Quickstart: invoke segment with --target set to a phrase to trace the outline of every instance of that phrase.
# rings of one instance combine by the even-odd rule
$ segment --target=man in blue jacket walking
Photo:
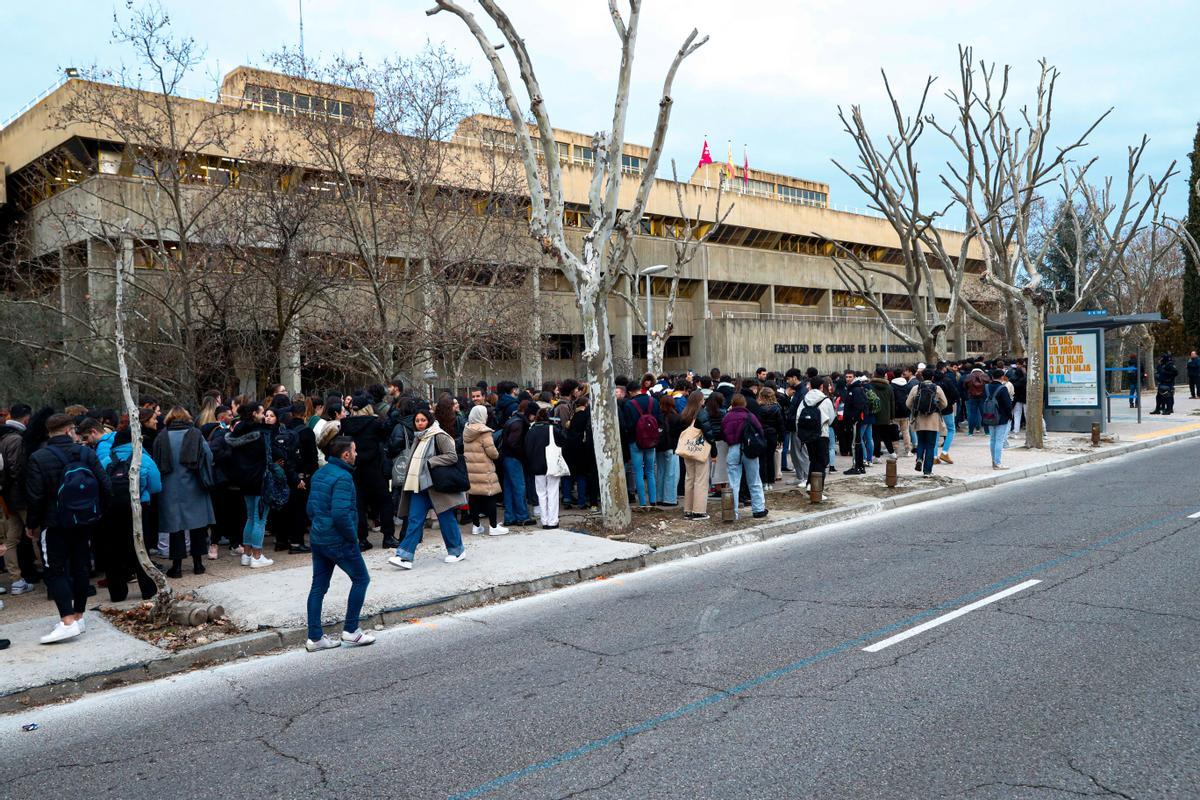
[[[308,634],[306,649],[311,652],[338,647],[343,643],[349,646],[363,646],[373,644],[375,637],[359,628],[359,619],[369,581],[368,571],[360,550],[358,536],[358,507],[353,472],[357,454],[355,443],[350,437],[337,437],[326,448],[327,462],[312,479],[306,510],[311,521],[310,541],[313,570],[313,578],[307,604]],[[352,580],[343,630],[339,641],[324,634],[321,625],[322,606],[335,566],[343,570]]]

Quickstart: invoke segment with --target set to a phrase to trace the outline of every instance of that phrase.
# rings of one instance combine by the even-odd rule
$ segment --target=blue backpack
[[[81,456],[81,449],[77,446],[68,458],[57,446],[46,447],[63,463],[63,473],[57,493],[56,527],[78,527],[90,525],[100,521],[102,514],[100,484],[89,465],[85,464]]]

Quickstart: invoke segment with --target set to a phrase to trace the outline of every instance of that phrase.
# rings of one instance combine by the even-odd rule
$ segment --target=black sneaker
[[[866,474],[866,470],[861,468],[854,468],[845,470],[844,475],[862,475]]]
[[[691,518],[698,521],[701,520],[706,520],[711,517],[706,513],[701,513],[699,514],[693,514]]]
[[[291,554],[305,554],[311,552],[311,548],[303,544],[297,544],[289,547],[287,551]]]
[[[9,647],[11,643],[9,639],[0,639],[0,650],[5,650]]]
[[[173,566],[167,570],[165,574],[167,578],[177,579],[182,577],[181,568]]]
[[[365,552],[370,550],[374,547],[372,543],[368,540],[360,540],[359,544],[361,552]]]
[[[764,518],[769,514],[769,510],[765,509],[757,512],[753,512],[753,518]]]
[[[395,549],[400,546],[400,541],[393,537],[385,537],[381,546],[385,549]]]
[[[831,474],[835,474],[839,472],[839,471],[836,467],[830,466],[827,471]]]

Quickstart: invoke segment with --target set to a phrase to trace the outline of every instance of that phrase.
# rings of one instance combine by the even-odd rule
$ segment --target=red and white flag
[[[698,165],[697,167],[713,163],[707,138],[705,137],[703,144],[702,151]]]

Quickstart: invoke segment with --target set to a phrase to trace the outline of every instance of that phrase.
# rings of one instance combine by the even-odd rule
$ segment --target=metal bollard
[[[722,491],[721,498],[721,516],[722,522],[729,523],[736,521],[736,496],[731,488],[727,488]]]
[[[810,472],[808,477],[809,485],[809,493],[810,503],[816,504],[822,502],[826,474],[823,470],[818,472]]]
[[[885,459],[885,485],[889,488],[895,488],[897,485],[897,459]]]
[[[1098,447],[1100,443],[1101,428],[1100,424],[1094,422],[1091,426],[1091,443],[1093,447]]]

